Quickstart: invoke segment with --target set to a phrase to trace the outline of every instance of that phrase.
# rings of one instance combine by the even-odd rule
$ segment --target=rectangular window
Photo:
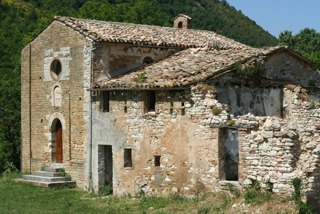
[[[185,115],[185,105],[183,101],[181,103],[181,115]]]
[[[127,100],[125,100],[124,103],[124,113],[127,113]]]
[[[102,112],[109,112],[110,108],[110,93],[107,91],[103,91],[102,94],[100,102],[100,108]]]
[[[154,158],[154,163],[156,167],[160,166],[160,162],[161,156],[157,155],[155,155]]]
[[[124,151],[124,167],[132,167],[132,149],[130,148],[125,148]]]
[[[155,91],[147,91],[145,103],[146,111],[149,112],[155,111],[156,107],[155,109],[156,105],[156,95]]]
[[[239,161],[238,140],[238,130],[236,129],[226,128],[222,128],[220,129],[219,130],[219,174],[220,180],[238,181],[238,169]]]

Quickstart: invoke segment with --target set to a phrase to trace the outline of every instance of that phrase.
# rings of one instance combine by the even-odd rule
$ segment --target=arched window
[[[182,28],[183,27],[183,23],[180,21],[178,24],[178,28]]]
[[[53,92],[53,106],[61,106],[62,99],[62,95],[61,90],[59,86],[55,86]]]
[[[50,70],[52,75],[55,80],[57,80],[58,79],[61,72],[62,72],[62,68],[61,63],[58,59],[54,59],[51,64]]]
[[[153,63],[154,60],[150,57],[145,57],[143,60],[143,65],[145,65]]]

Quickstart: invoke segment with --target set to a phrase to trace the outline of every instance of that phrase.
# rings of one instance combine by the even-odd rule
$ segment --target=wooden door
[[[56,127],[55,139],[56,147],[56,153],[55,153],[56,155],[55,160],[56,158],[56,163],[62,163],[63,159],[63,154],[62,137],[62,126],[60,121],[58,121]]]

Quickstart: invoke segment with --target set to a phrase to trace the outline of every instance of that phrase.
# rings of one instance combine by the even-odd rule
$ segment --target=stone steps
[[[16,182],[21,182],[30,184],[35,186],[46,187],[70,186],[75,186],[76,182],[71,180],[71,176],[64,176],[64,173],[60,171],[64,168],[60,165],[56,166],[54,165],[44,169],[44,171],[35,171],[30,175],[23,175],[23,177],[19,179],[15,179]]]

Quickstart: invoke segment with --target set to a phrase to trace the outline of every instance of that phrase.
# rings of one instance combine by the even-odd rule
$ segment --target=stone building
[[[191,21],[189,16],[177,16],[179,20],[176,28],[109,22],[62,17],[58,17],[39,35],[22,50],[21,96],[22,100],[22,170],[31,171],[38,170],[53,163],[61,164],[81,188],[99,191],[106,186],[112,187],[115,195],[130,194],[167,195],[171,194],[190,195],[208,191],[220,191],[232,185],[241,189],[257,181],[266,189],[281,194],[292,194],[291,180],[296,177],[302,178],[307,199],[319,201],[320,173],[320,147],[319,74],[309,61],[286,47],[277,47],[258,49],[250,47],[209,31],[188,29],[178,25]]]

